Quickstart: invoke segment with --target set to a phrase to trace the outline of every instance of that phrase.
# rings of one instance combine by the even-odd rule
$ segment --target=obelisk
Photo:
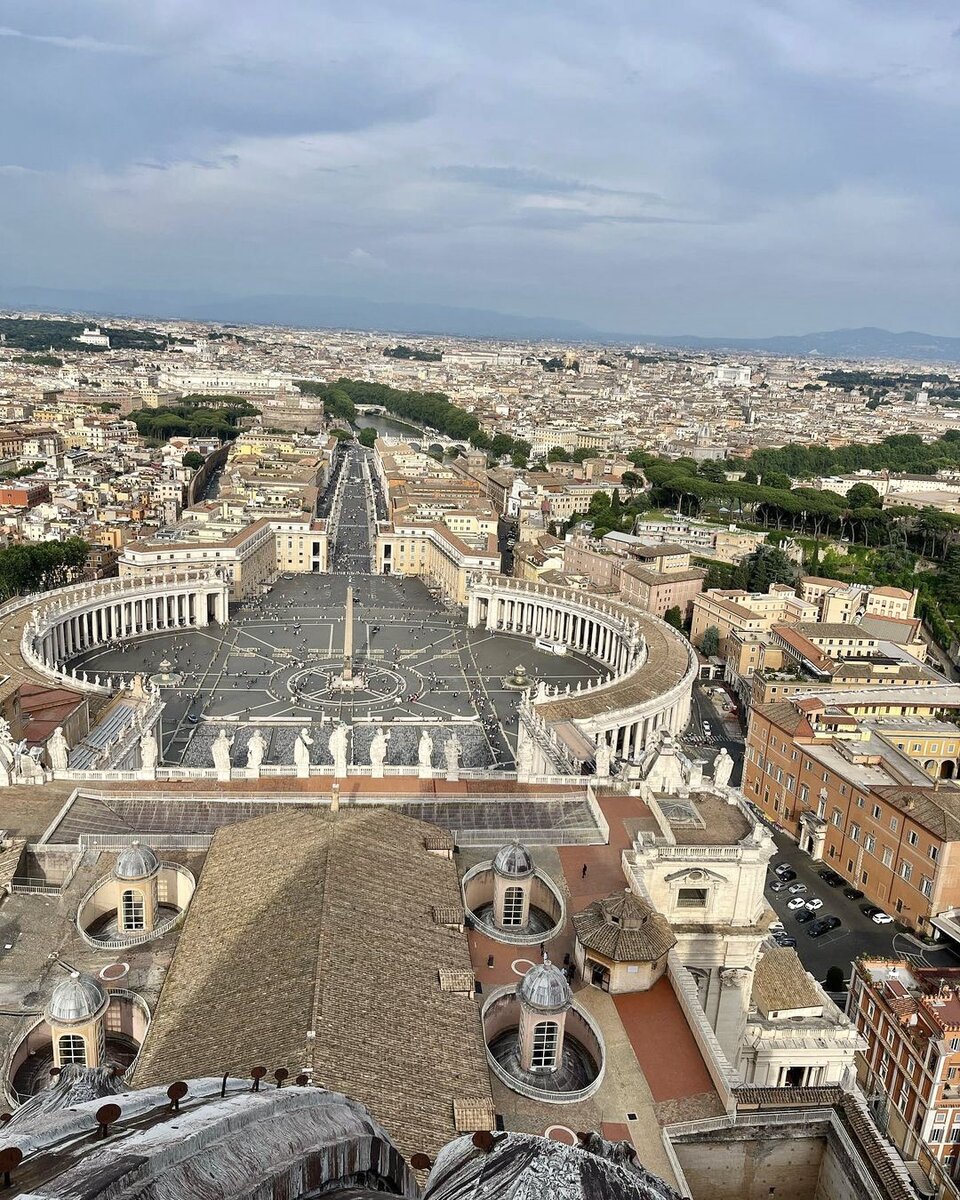
[[[352,661],[353,657],[353,587],[349,585],[346,593],[345,616],[344,645],[344,663],[342,677],[344,683],[351,681],[353,677]]]

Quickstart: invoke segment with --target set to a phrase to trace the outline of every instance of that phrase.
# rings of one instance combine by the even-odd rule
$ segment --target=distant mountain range
[[[909,331],[897,333],[873,327],[759,338],[610,332],[599,330],[579,321],[547,317],[528,317],[489,310],[413,302],[374,301],[352,297],[277,295],[258,295],[246,297],[202,296],[190,292],[117,290],[103,291],[33,287],[13,288],[0,286],[0,308],[78,314],[102,318],[116,316],[203,321],[231,324],[365,330],[412,335],[444,335],[526,341],[588,342],[788,356],[860,359],[898,359],[929,362],[960,363],[960,338]]]

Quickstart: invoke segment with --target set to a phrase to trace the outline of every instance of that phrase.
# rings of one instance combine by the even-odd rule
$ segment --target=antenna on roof
[[[170,1106],[170,1110],[174,1112],[179,1112],[179,1102],[189,1093],[188,1085],[183,1081],[178,1081],[171,1084],[167,1090],[167,1096],[171,1102]]]
[[[252,1091],[259,1092],[260,1082],[267,1074],[267,1068],[263,1066],[259,1066],[252,1069],[250,1074],[253,1081]]]
[[[279,1067],[274,1073],[274,1076],[278,1089],[282,1087],[284,1082],[289,1077],[289,1070],[283,1067]]]
[[[422,1171],[429,1170],[432,1164],[430,1157],[426,1153],[418,1152],[412,1155],[410,1159],[410,1166],[415,1170]]]

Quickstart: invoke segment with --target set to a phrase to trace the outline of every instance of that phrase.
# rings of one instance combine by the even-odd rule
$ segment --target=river
[[[419,440],[423,435],[421,430],[414,426],[405,424],[390,417],[374,414],[358,414],[356,423],[359,428],[369,427],[375,429],[380,436],[401,437],[415,436]]]

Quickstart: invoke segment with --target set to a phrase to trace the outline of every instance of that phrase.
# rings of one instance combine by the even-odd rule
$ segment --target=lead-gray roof
[[[95,1016],[106,1002],[106,994],[94,978],[75,972],[54,988],[46,1012],[48,1021],[67,1024],[83,1022]]]
[[[558,1013],[566,1010],[572,1005],[572,993],[564,973],[548,960],[529,969],[522,978],[517,988],[517,996],[525,1006],[538,1012],[549,1013]]]

